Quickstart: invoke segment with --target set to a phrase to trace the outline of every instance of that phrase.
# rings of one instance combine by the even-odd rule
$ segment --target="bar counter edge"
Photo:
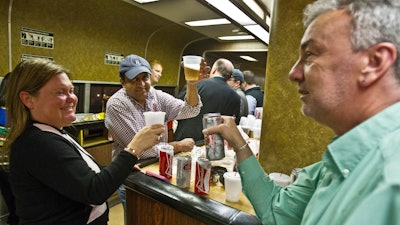
[[[258,218],[248,213],[231,207],[214,200],[208,198],[194,193],[188,190],[180,188],[172,184],[147,175],[138,171],[134,171],[124,182],[125,187],[145,196],[156,200],[205,224],[228,224],[237,225],[241,224],[252,225],[263,225]]]

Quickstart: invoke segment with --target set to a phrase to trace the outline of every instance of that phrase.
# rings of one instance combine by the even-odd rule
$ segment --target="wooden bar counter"
[[[183,189],[175,186],[175,173],[170,183],[144,174],[147,170],[158,174],[158,161],[150,165],[141,168],[141,172],[137,171],[133,172],[126,180],[124,184],[126,188],[126,217],[127,225],[222,225],[228,224],[237,225],[241,224],[252,225],[260,225],[262,224],[255,216],[253,208],[243,193],[238,203],[229,202],[225,200],[225,191],[222,183],[212,183],[210,189],[210,193],[204,196],[193,193],[194,176],[192,176],[190,189]]]

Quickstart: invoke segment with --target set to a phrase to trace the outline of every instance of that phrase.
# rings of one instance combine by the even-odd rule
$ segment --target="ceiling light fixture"
[[[270,16],[267,16],[266,19],[266,23],[270,28],[271,30],[271,20]]]
[[[226,15],[237,22],[242,25],[246,25],[255,24],[255,22],[251,19],[243,12],[232,3],[231,1],[227,0],[206,0],[207,2]]]
[[[239,57],[241,58],[248,61],[257,62],[258,60],[250,56],[242,55]]]
[[[158,0],[135,0],[133,1],[137,2],[141,4],[155,2],[160,1]]]
[[[259,4],[254,1],[256,0],[243,0],[243,1],[250,9],[262,19],[264,19],[264,12],[262,8],[258,5]]]
[[[255,35],[264,42],[267,43],[269,43],[269,32],[264,29],[264,28],[259,25],[247,25],[249,26],[244,26],[245,28],[246,29]]]
[[[186,25],[194,27],[203,26],[221,25],[225,24],[229,24],[232,23],[228,20],[224,18],[220,18],[222,19],[215,19],[203,20],[191,21],[185,22]]]
[[[267,44],[269,43],[269,32],[250,18],[247,14],[242,11],[237,7],[229,0],[204,0],[207,2],[218,10],[223,13],[231,19],[235,21],[241,25],[250,32],[257,37],[262,41]],[[230,39],[233,40],[244,40],[242,39]],[[219,36],[219,39],[223,40],[225,39],[221,39]],[[232,36],[235,37],[237,36]]]
[[[218,39],[223,40],[247,40],[256,39],[251,35],[242,35],[238,36],[224,36],[218,37]]]

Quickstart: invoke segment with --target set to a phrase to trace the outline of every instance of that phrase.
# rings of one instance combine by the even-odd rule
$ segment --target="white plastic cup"
[[[250,129],[248,122],[248,118],[246,117],[241,117],[239,124],[244,132],[247,134],[245,135],[249,135]]]
[[[199,79],[200,67],[200,65],[202,57],[200,56],[190,55],[186,55],[188,56],[183,56],[184,71],[185,75],[185,79],[188,81],[194,81]]]
[[[155,112],[148,111],[143,113],[145,118],[145,125],[148,126],[155,124],[164,124],[165,122],[165,114],[167,113],[159,111]]]
[[[249,115],[247,116],[248,124],[249,128],[252,129],[250,128],[254,127],[256,120],[255,116],[253,115]]]
[[[226,200],[230,202],[238,202],[241,196],[242,190],[242,188],[240,176],[238,172],[227,172],[223,174],[224,178],[224,182],[225,190]]]
[[[263,109],[263,107],[256,107],[255,111],[255,115],[256,119],[262,119]]]
[[[248,118],[246,117],[241,117],[240,120],[239,125],[240,125],[245,128],[248,128]]]
[[[255,119],[254,123],[254,127],[259,128],[261,128],[262,124],[262,120],[260,119]]]
[[[284,174],[282,173],[274,172],[269,174],[269,178],[275,182],[278,185],[282,187],[289,185],[291,180],[289,175]]]
[[[253,128],[252,133],[253,138],[258,139],[260,139],[261,133],[261,128],[257,127],[255,128]]]

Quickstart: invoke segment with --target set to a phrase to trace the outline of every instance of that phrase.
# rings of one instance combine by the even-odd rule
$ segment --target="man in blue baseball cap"
[[[196,87],[197,81],[187,81],[188,90],[185,101],[178,99],[167,93],[152,88],[150,79],[151,71],[151,67],[147,60],[137,55],[132,54],[127,56],[121,63],[119,69],[120,77],[120,81],[123,87],[110,98],[107,103],[106,110],[105,124],[114,139],[113,148],[113,158],[126,147],[131,139],[145,124],[143,112],[150,111],[161,111],[166,112],[165,122],[177,119],[184,119],[196,116],[199,112],[202,105]],[[194,146],[194,141],[191,139],[186,139],[179,142],[174,142],[168,143],[174,146],[175,151],[190,151]],[[142,159],[147,158],[157,157],[157,152],[155,147],[146,151],[140,156]]]

